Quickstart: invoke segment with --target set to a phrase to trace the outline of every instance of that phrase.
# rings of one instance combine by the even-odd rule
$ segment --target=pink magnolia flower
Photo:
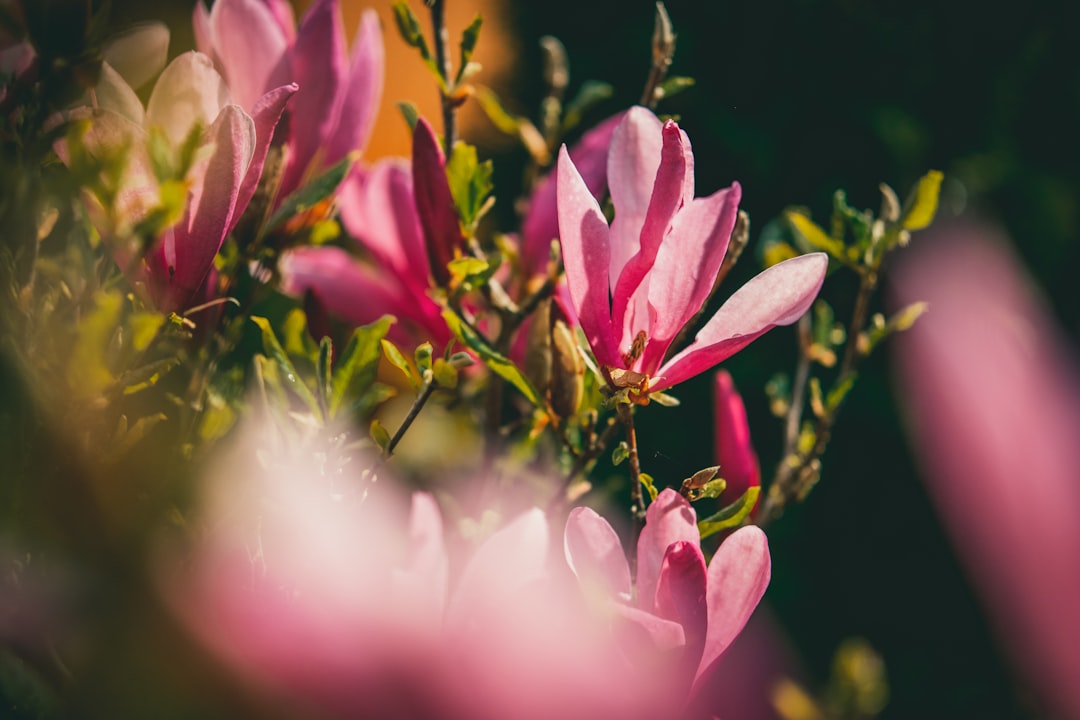
[[[164,597],[197,639],[249,685],[295,716],[367,718],[557,718],[657,717],[658,706],[644,677],[627,674],[604,634],[597,631],[568,577],[548,567],[548,523],[535,508],[512,519],[482,542],[453,553],[462,563],[450,563],[441,514],[431,495],[394,496],[393,486],[382,483],[365,491],[333,473],[323,475],[303,452],[260,469],[253,452],[270,438],[256,428],[231,461],[219,467],[207,484],[212,493],[205,516],[206,538],[163,584]]]
[[[714,389],[714,411],[715,451],[716,462],[720,467],[720,474],[728,483],[719,501],[723,506],[736,501],[751,487],[760,487],[761,476],[758,458],[752,444],[745,407],[728,371],[722,370],[716,374]]]
[[[693,159],[689,140],[674,122],[661,123],[649,110],[637,107],[630,109],[615,131],[606,169],[616,216],[610,226],[564,146],[560,152],[557,171],[558,218],[567,283],[580,324],[599,364],[613,385],[634,387],[641,396],[676,385],[728,358],[774,326],[792,323],[808,309],[823,281],[828,259],[820,252],[791,259],[764,271],[732,295],[698,333],[692,344],[664,362],[672,342],[710,296],[734,226],[741,190],[738,183],[704,198],[694,198]]]
[[[286,102],[296,90],[296,85],[279,86],[256,101],[251,115],[232,101],[228,90],[207,56],[189,51],[169,64],[156,82],[145,110],[132,88],[105,62],[94,96],[97,106],[76,108],[69,117],[89,120],[89,129],[83,138],[87,151],[94,155],[130,148],[115,209],[110,207],[121,226],[106,221],[107,208],[90,207],[103,234],[123,236],[158,203],[160,190],[148,154],[149,130],[158,129],[176,153],[193,128],[204,128],[195,161],[187,176],[188,190],[183,217],[152,246],[144,264],[137,264],[131,248],[114,247],[115,258],[128,274],[145,282],[152,298],[162,309],[175,310],[188,306],[203,285],[225,237],[235,225],[255,192],[272,136]],[[66,159],[67,148],[62,142],[56,150]]]
[[[1049,707],[1048,715],[1080,718],[1080,614],[1075,610],[1080,602],[1080,442],[1080,380],[1075,359],[1016,259],[997,231],[969,224],[927,232],[893,276],[899,302],[928,301],[931,310],[896,341],[903,401],[907,404],[910,432],[925,469],[927,487],[957,550],[1006,642],[1015,666]]]
[[[315,247],[297,248],[285,254],[279,264],[283,291],[297,296],[309,291],[334,315],[358,325],[372,322],[384,314],[393,314],[400,321],[391,328],[391,338],[397,341],[429,341],[443,347],[451,338],[439,306],[427,293],[431,283],[420,222],[415,208],[410,167],[403,161],[390,159],[378,162],[369,169],[356,167],[339,189],[338,202],[342,223],[371,262],[364,261],[343,249],[335,247]]]
[[[296,29],[290,4],[282,0],[217,0],[209,11],[200,0],[194,11],[194,30],[198,49],[213,58],[240,104],[249,110],[267,90],[292,81],[300,87],[290,111],[288,156],[276,197],[283,198],[299,187],[307,176],[342,160],[348,153],[362,149],[369,137],[382,92],[384,55],[380,26],[375,11],[367,10],[363,15],[349,56],[338,0],[315,0]]]
[[[744,627],[764,593],[770,578],[771,565],[766,536],[756,525],[741,528],[725,539],[707,568],[701,549],[695,511],[681,495],[666,488],[647,509],[646,521],[637,543],[637,581],[632,587],[629,567],[617,534],[607,522],[589,508],[575,508],[568,518],[564,539],[566,558],[588,596],[605,598],[611,607],[616,630],[631,654],[653,660],[659,650],[674,656],[683,699],[689,702],[709,684],[718,661]]]

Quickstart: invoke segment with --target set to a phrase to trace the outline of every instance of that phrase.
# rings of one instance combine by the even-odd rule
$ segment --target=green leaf
[[[696,81],[692,77],[680,76],[672,76],[663,81],[658,88],[658,99],[663,99],[671,97],[695,85]]]
[[[790,210],[783,213],[796,232],[800,236],[813,248],[824,251],[836,259],[847,260],[844,244],[833,238],[807,216],[800,211]]]
[[[382,452],[386,453],[391,441],[391,436],[387,430],[378,419],[373,419],[370,424],[369,432],[372,439]]]
[[[581,121],[584,115],[595,106],[603,101],[614,96],[614,88],[609,83],[590,80],[583,83],[578,92],[571,101],[567,104],[560,131],[564,134],[575,128]]]
[[[612,464],[616,467],[629,458],[629,448],[626,441],[620,441],[618,445],[613,449],[611,459]]]
[[[459,70],[456,82],[461,83],[464,79],[466,68],[469,64],[478,41],[480,29],[482,24],[482,18],[480,14],[477,14],[471,23],[463,32],[460,48],[461,50],[461,57]]]
[[[720,531],[737,527],[747,518],[753,509],[760,494],[760,487],[754,486],[749,488],[738,500],[711,516],[698,522],[701,538],[704,539]]]
[[[417,48],[425,65],[435,77],[440,89],[444,94],[448,93],[448,88],[434,57],[430,51],[421,26],[418,20],[409,7],[406,2],[400,0],[392,4],[396,24],[402,37],[409,46]]]
[[[93,398],[110,386],[115,380],[107,365],[106,352],[120,317],[123,300],[119,292],[99,293],[94,296],[94,306],[78,325],[76,341],[66,369],[66,377],[70,388],[82,399]]]
[[[788,243],[780,240],[772,240],[764,242],[763,249],[764,268],[767,268],[784,261],[798,256],[799,252]]]
[[[280,379],[283,385],[288,388],[303,401],[308,408],[316,417],[323,419],[321,409],[317,400],[300,376],[288,355],[278,340],[268,319],[257,316],[251,316],[251,320],[260,328],[264,351],[269,359],[273,360],[280,372]]]
[[[419,111],[416,105],[410,102],[404,101],[399,101],[396,105],[408,125],[410,135],[414,131],[419,119]]]
[[[446,165],[446,171],[452,195],[464,225],[472,232],[485,207],[485,203],[493,188],[492,178],[493,166],[490,160],[482,162],[478,160],[477,151],[475,147],[459,140],[454,145]]]
[[[316,365],[316,374],[318,398],[325,418],[330,416],[329,409],[330,399],[332,395],[332,368],[333,356],[332,341],[330,337],[325,336],[320,340],[318,361]]]
[[[445,310],[442,314],[444,319],[453,335],[467,347],[475,352],[489,369],[509,382],[521,392],[534,406],[541,407],[543,404],[537,393],[525,376],[510,360],[496,351],[482,338],[478,335],[452,310]]]
[[[644,486],[650,497],[650,501],[655,501],[658,495],[658,491],[655,485],[655,481],[650,474],[642,472],[640,475],[640,483]]]
[[[287,314],[282,326],[282,330],[284,342],[284,348],[290,357],[294,359],[303,359],[308,365],[308,370],[315,365],[319,352],[319,347],[308,332],[306,315],[300,308],[294,308]]]
[[[452,389],[457,387],[459,376],[457,368],[451,363],[441,358],[436,358],[434,362],[432,371],[434,379],[442,387]]]
[[[131,347],[136,352],[142,352],[147,349],[166,320],[165,314],[146,312],[136,312],[129,318],[128,325],[131,330]]]
[[[350,154],[336,163],[320,175],[288,196],[267,222],[264,232],[268,233],[277,229],[289,219],[310,209],[332,195],[336,190],[350,169],[355,158]]]
[[[380,341],[383,352],[389,362],[403,373],[415,390],[419,390],[422,385],[422,380],[418,373],[406,357],[394,343],[387,339],[383,338]]]
[[[153,386],[165,375],[180,364],[180,360],[174,357],[160,360],[127,372],[120,376],[116,381],[115,386],[121,388],[124,395],[130,395]]]
[[[168,418],[161,412],[156,414],[140,418],[117,439],[112,448],[113,453],[117,455],[125,453],[131,449],[139,442],[157,425]]]
[[[520,120],[504,107],[501,101],[493,90],[485,86],[477,86],[474,95],[484,113],[499,130],[508,135],[517,135],[519,131],[519,124]]]
[[[386,315],[373,323],[360,327],[355,330],[339,360],[333,375],[329,407],[331,418],[336,415],[346,397],[351,394],[357,396],[364,394],[375,381],[379,359],[381,354],[381,342],[395,318]]]
[[[433,350],[431,342],[425,342],[417,346],[414,352],[414,361],[419,372],[422,377],[432,368],[432,354]]]
[[[853,373],[845,378],[843,382],[838,384],[831,388],[825,399],[825,403],[826,407],[829,412],[835,412],[854,385],[857,376]]]
[[[905,204],[905,210],[902,216],[902,226],[907,230],[919,230],[925,228],[932,222],[937,210],[943,174],[939,171],[932,170],[920,179],[914,191]]]

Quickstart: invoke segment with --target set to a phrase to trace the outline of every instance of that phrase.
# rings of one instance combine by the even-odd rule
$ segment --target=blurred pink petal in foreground
[[[549,564],[549,529],[543,513],[535,509],[509,519],[483,542],[457,552],[445,544],[442,516],[431,495],[396,496],[391,481],[364,486],[335,472],[321,473],[309,450],[288,458],[265,450],[279,446],[266,427],[250,429],[231,459],[206,478],[209,492],[203,540],[162,584],[166,599],[197,638],[257,693],[300,717],[513,719],[661,717],[650,679],[626,666],[582,605],[573,577]]]
[[[999,232],[977,225],[960,225],[926,233],[895,275],[898,302],[928,301],[931,309],[910,331],[896,340],[902,395],[907,404],[910,431],[925,470],[926,482],[946,526],[1009,649],[1012,662],[1058,717],[1080,717],[1080,496],[1080,386],[1076,363],[1019,263]]]

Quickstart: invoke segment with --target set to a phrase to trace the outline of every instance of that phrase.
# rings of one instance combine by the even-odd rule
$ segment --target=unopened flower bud
[[[720,472],[727,482],[727,487],[720,500],[722,504],[734,502],[751,487],[760,486],[760,471],[758,459],[752,445],[745,408],[729,373],[722,370],[716,374],[714,390],[715,436],[715,455],[720,468]]]

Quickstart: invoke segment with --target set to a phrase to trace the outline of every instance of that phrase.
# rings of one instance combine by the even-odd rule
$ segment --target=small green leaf
[[[798,256],[799,252],[787,242],[775,240],[765,242],[763,249],[764,268],[767,268],[784,261]]]
[[[826,409],[830,412],[835,412],[853,387],[856,380],[856,376],[854,373],[847,376],[842,383],[840,383],[831,388],[825,399],[825,403]]]
[[[655,402],[660,405],[666,407],[676,407],[680,405],[681,401],[671,395],[664,393],[665,392],[651,391],[648,396],[650,401]]]
[[[340,358],[334,372],[329,406],[331,417],[335,417],[345,399],[350,394],[358,397],[366,392],[375,381],[378,363],[381,352],[381,341],[385,336],[393,320],[393,316],[384,316],[373,323],[356,329]]]
[[[922,177],[905,204],[905,210],[902,216],[902,224],[905,230],[919,230],[925,228],[932,222],[937,210],[943,174],[939,171],[933,170]]]
[[[333,394],[332,381],[332,368],[333,356],[332,341],[330,337],[325,336],[320,340],[318,361],[316,365],[316,373],[318,397],[325,418],[330,416],[329,410],[330,400]]]
[[[420,22],[413,13],[406,2],[400,0],[392,3],[392,8],[398,29],[403,39],[409,46],[417,48],[421,51],[422,56],[426,57],[430,55]]]
[[[655,501],[658,495],[658,491],[655,485],[655,482],[652,476],[647,473],[642,472],[640,475],[640,481],[648,493],[651,501]]]
[[[613,465],[617,467],[629,457],[629,449],[628,444],[624,441],[620,441],[618,445],[616,445],[612,452],[611,461]]]
[[[493,166],[491,160],[480,162],[475,147],[459,140],[454,145],[446,165],[446,170],[452,196],[465,227],[473,231],[485,207],[485,203],[493,188],[492,178]]]
[[[121,388],[124,395],[130,395],[153,386],[165,375],[181,363],[177,357],[163,359],[125,373],[116,380],[115,386]]]
[[[129,318],[128,323],[131,330],[131,341],[132,349],[137,352],[142,352],[147,349],[164,323],[166,318],[163,314],[148,312],[136,312]]]
[[[400,111],[408,126],[410,135],[414,131],[419,119],[419,111],[416,105],[410,102],[405,101],[401,101],[396,104],[399,111]]]
[[[422,377],[432,368],[432,356],[433,350],[431,342],[424,342],[418,346],[414,352],[414,358],[418,371]]]
[[[614,96],[614,88],[609,84],[597,81],[590,80],[583,83],[578,92],[571,101],[567,104],[560,131],[565,134],[579,125],[584,115],[595,106],[603,101]]]
[[[435,380],[440,386],[449,389],[453,389],[457,387],[459,376],[457,368],[451,363],[441,358],[435,358],[432,371]]]
[[[833,238],[807,216],[800,211],[790,210],[783,213],[798,234],[813,248],[827,252],[832,257],[843,260],[847,259],[844,245],[839,241]]]
[[[482,18],[480,14],[477,14],[471,23],[463,32],[460,48],[461,50],[461,57],[459,70],[456,82],[461,83],[465,78],[466,67],[470,64],[472,56],[478,41],[480,29],[482,24]]]
[[[370,435],[372,439],[382,452],[386,453],[391,440],[391,436],[387,430],[378,419],[372,419],[370,426]]]
[[[495,92],[486,86],[476,86],[475,96],[482,110],[492,123],[502,132],[509,135],[517,135],[519,131],[519,124],[520,120],[505,108]]]
[[[474,351],[491,371],[502,377],[516,387],[534,406],[542,407],[542,402],[535,390],[521,371],[515,366],[513,362],[490,347],[486,341],[478,335],[452,310],[445,310],[442,314],[444,319],[453,335],[467,347]]]
[[[415,390],[419,390],[422,384],[421,377],[406,357],[394,343],[387,339],[383,338],[380,341],[384,355],[391,364],[402,372]]]
[[[277,229],[289,219],[310,209],[332,195],[350,170],[355,158],[352,153],[336,163],[320,175],[288,196],[268,221],[264,232],[271,232]]]
[[[709,517],[698,522],[698,526],[702,540],[722,530],[738,527],[748,517],[757,502],[760,492],[760,486],[752,486],[735,502]]]
[[[674,76],[668,78],[659,85],[657,95],[658,99],[663,99],[671,97],[695,85],[696,81],[692,77],[680,76]]]
[[[257,316],[251,316],[251,320],[260,328],[264,350],[269,358],[273,360],[280,372],[280,379],[283,385],[293,391],[316,417],[322,419],[321,409],[317,400],[310,390],[300,377],[294,365],[278,340],[268,319]]]
[[[139,418],[118,440],[114,445],[112,449],[117,455],[125,453],[131,449],[139,442],[158,424],[167,419],[167,416],[162,413],[156,413],[156,414]]]
[[[114,380],[107,363],[106,352],[119,320],[123,302],[121,295],[116,292],[100,292],[94,296],[94,307],[83,318],[79,324],[75,344],[67,365],[66,376],[70,388],[82,399],[92,399],[112,384]]]

